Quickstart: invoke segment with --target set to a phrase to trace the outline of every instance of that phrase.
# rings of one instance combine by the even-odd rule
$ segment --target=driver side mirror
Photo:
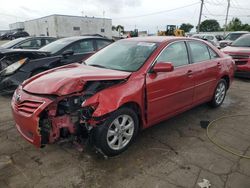
[[[159,62],[157,63],[156,63],[152,70],[152,71],[156,73],[159,72],[172,72],[174,69],[174,67],[172,63],[170,62]]]
[[[62,55],[63,57],[67,57],[73,55],[74,53],[75,52],[71,50],[67,50],[63,52]]]

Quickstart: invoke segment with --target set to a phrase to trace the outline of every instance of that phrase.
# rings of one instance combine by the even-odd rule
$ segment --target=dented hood
[[[56,95],[60,96],[82,91],[83,87],[87,81],[110,80],[116,80],[125,79],[130,76],[131,73],[127,72],[107,69],[84,65],[76,63],[69,65],[50,70],[39,74],[29,79],[22,84],[23,89],[28,92],[36,94],[47,94]]]

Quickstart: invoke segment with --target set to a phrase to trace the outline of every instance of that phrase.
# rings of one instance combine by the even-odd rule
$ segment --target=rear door
[[[183,111],[183,109],[187,108],[192,104],[194,91],[194,86],[193,71],[192,64],[189,64],[189,59],[187,50],[186,45],[184,41],[178,41],[180,42],[175,42],[169,45],[164,49],[156,60],[156,63],[161,62],[171,62],[174,66],[174,71],[170,72],[150,73],[146,76],[146,85],[148,105],[148,121],[153,124],[174,114],[179,111]]]
[[[75,42],[63,50],[66,51],[72,51],[75,53],[71,56],[67,57],[67,58],[62,60],[63,64],[73,63],[74,62],[78,62],[83,60],[87,58],[96,52],[96,49],[94,47],[94,40],[92,39],[88,39],[90,40],[82,40]]]
[[[215,85],[216,85],[217,79],[218,69],[220,66],[219,62],[216,59],[218,55],[206,44],[202,42],[198,41],[189,41],[188,44],[191,55],[192,62],[193,66],[195,83],[194,96],[194,102],[196,103],[200,103],[205,101],[209,99],[213,94]]]

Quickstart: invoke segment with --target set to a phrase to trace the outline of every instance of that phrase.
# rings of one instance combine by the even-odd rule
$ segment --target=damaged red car
[[[231,57],[225,55],[207,42],[196,39],[171,37],[145,37],[143,38],[132,38],[118,41],[99,51],[81,64],[72,64],[47,71],[39,74],[26,81],[15,91],[12,101],[12,109],[17,129],[26,140],[38,147],[42,147],[68,137],[79,138],[86,135],[92,140],[96,148],[108,156],[116,155],[126,150],[136,136],[139,130],[147,128],[202,103],[208,102],[215,108],[222,104],[232,80],[234,72],[234,63]]]

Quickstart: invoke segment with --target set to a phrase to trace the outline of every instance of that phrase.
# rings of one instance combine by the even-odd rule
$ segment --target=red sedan
[[[12,100],[12,109],[17,129],[24,138],[38,147],[69,137],[73,137],[77,140],[82,140],[83,135],[88,135],[98,149],[108,156],[116,155],[127,149],[136,136],[139,130],[147,128],[202,103],[208,102],[215,108],[222,104],[232,80],[234,72],[234,63],[231,57],[226,56],[213,46],[204,41],[197,39],[170,37],[145,37],[121,40],[101,50],[81,64],[73,64],[53,69],[37,75],[24,82],[16,91]]]
[[[244,35],[235,41],[229,46],[225,47],[227,48],[222,49],[223,52],[229,55],[234,59],[237,69],[235,73],[236,76],[250,78],[250,34],[246,34]]]

